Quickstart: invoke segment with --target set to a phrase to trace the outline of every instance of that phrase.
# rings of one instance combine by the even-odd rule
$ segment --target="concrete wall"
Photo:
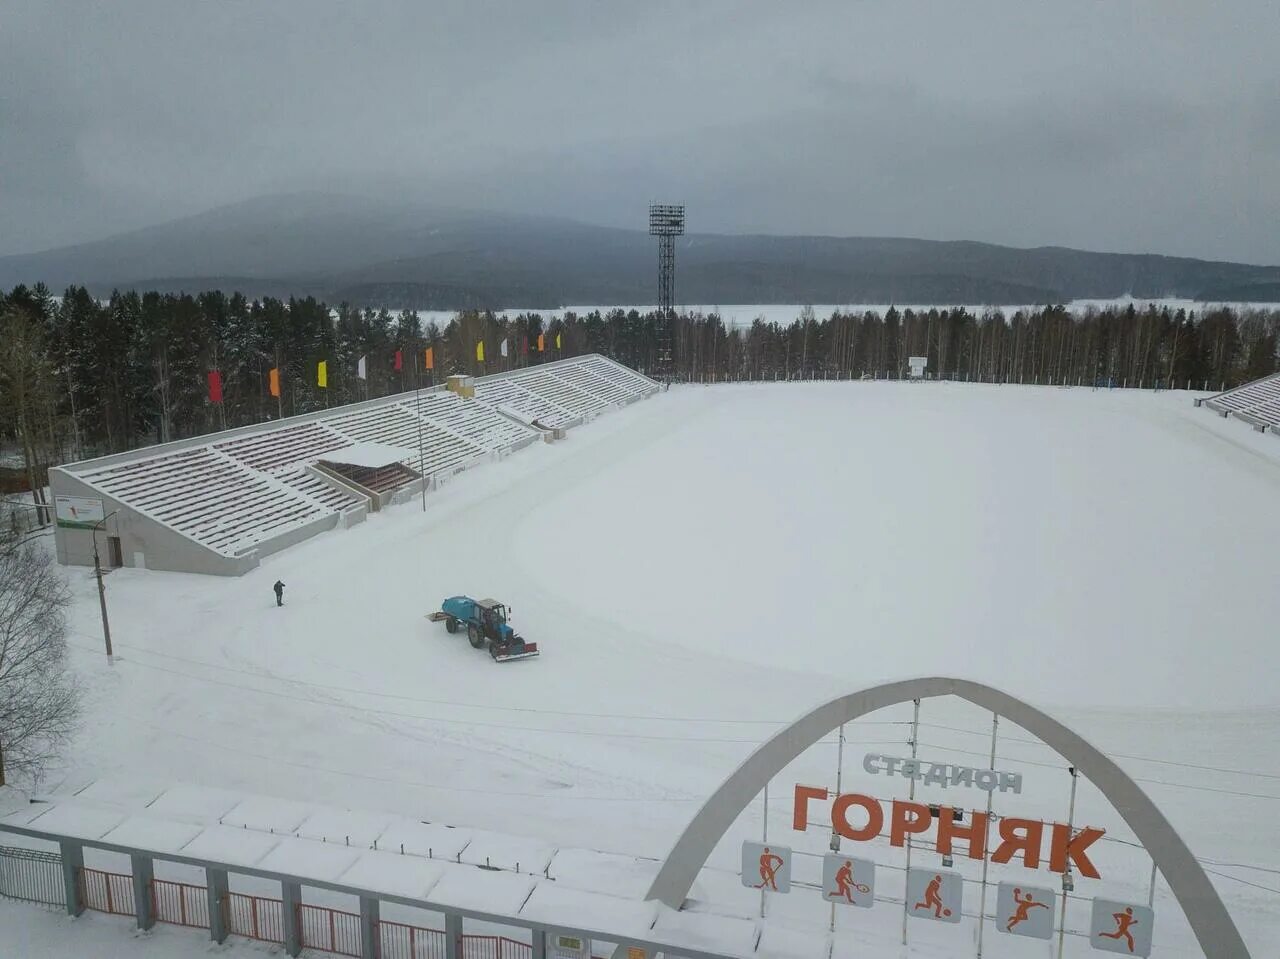
[[[228,557],[192,540],[167,526],[137,512],[60,468],[51,468],[49,472],[52,494],[102,499],[109,518],[97,535],[99,558],[105,568],[111,563],[107,537],[116,536],[121,542],[123,564],[127,567],[233,576],[240,575],[258,566],[258,553],[254,551],[235,557]],[[65,565],[93,566],[93,534],[91,530],[55,528],[55,544],[58,561]]]

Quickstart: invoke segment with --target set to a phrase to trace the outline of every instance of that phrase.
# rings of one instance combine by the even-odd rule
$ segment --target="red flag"
[[[529,351],[528,339],[527,335],[522,338],[522,353],[527,355]]]
[[[221,375],[219,371],[213,370],[208,373],[208,385],[209,399],[211,403],[221,403],[223,400],[223,396]]]
[[[402,350],[396,350],[394,357],[394,371],[402,371]]]

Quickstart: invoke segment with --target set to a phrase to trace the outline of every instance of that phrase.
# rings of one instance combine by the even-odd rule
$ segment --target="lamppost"
[[[113,654],[105,596],[105,591],[99,557],[97,534],[100,525],[105,532],[105,522],[119,511],[115,510],[103,516],[103,519],[94,524],[92,531],[94,564],[100,600],[101,613],[107,658],[109,666],[114,666]]]

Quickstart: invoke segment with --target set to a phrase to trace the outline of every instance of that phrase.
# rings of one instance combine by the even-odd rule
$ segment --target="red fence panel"
[[[531,945],[499,936],[464,934],[461,938],[463,959],[531,959],[533,950]]]
[[[83,867],[77,870],[77,877],[80,887],[81,899],[86,908],[102,912],[121,915],[136,915],[133,891],[132,876],[128,874],[119,874]]]
[[[418,927],[384,920],[379,922],[378,930],[379,952],[380,959],[448,959],[447,934],[441,930]]]
[[[149,886],[156,921],[198,928],[210,928],[206,887],[163,880],[153,880]]]
[[[280,900],[229,892],[224,901],[228,932],[256,940],[279,943],[284,943],[282,904]]]
[[[357,958],[361,957],[361,924],[359,915],[329,908],[300,903],[297,908],[301,943],[303,947]]]

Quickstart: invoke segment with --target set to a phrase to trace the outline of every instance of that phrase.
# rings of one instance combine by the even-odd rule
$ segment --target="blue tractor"
[[[507,621],[508,611],[505,605],[493,599],[474,600],[466,596],[452,596],[444,600],[440,611],[431,613],[428,617],[432,622],[444,621],[449,634],[455,633],[465,625],[472,648],[481,649],[487,647],[492,658],[498,663],[535,657],[540,654],[536,643],[527,643],[517,635]]]

